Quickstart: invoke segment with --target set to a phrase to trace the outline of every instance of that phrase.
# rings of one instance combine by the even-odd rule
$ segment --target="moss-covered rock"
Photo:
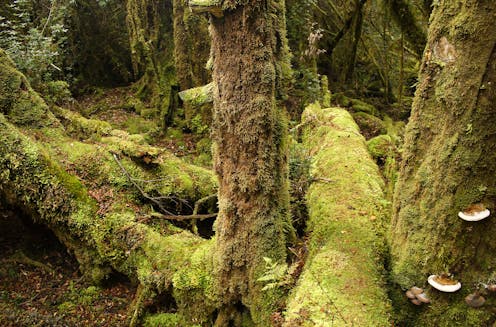
[[[394,143],[390,135],[379,135],[367,141],[367,148],[370,153],[375,160],[380,159],[384,160],[389,156],[393,155],[395,147]]]
[[[379,115],[378,109],[374,106],[361,100],[357,99],[350,98],[346,96],[342,93],[336,93],[331,96],[331,102],[336,104],[342,107],[350,109],[353,112],[361,112],[378,117]]]
[[[309,212],[308,229],[309,236],[307,247],[309,252],[303,272],[295,287],[290,293],[287,306],[285,326],[385,326],[390,325],[389,317],[390,307],[383,279],[384,241],[380,237],[384,232],[387,203],[384,198],[383,190],[384,184],[377,167],[368,154],[365,142],[350,114],[339,108],[322,109],[317,105],[310,105],[304,112],[303,121],[306,125],[303,137],[303,143],[313,157],[311,171],[314,181],[307,192],[307,204]]]

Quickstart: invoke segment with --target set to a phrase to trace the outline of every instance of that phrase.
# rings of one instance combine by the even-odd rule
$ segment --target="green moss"
[[[109,135],[112,129],[110,124],[106,122],[99,120],[92,119],[88,119],[82,116],[78,113],[60,107],[54,106],[52,110],[56,116],[62,123],[66,129],[66,132],[73,137],[77,139],[98,139],[102,136]]]
[[[374,159],[385,159],[391,156],[395,156],[394,149],[395,151],[395,146],[390,135],[379,135],[367,141],[367,149]]]
[[[346,96],[342,93],[336,93],[331,96],[331,101],[339,105],[339,106],[352,109],[352,111],[357,112],[361,112],[369,114],[377,117],[379,114],[378,110],[374,106],[363,101],[358,99],[353,99]]]
[[[41,127],[58,123],[44,101],[31,87],[25,76],[17,70],[14,64],[4,51],[0,49],[0,113],[6,115],[11,122],[17,125]]]
[[[354,119],[360,128],[361,133],[365,136],[366,139],[370,139],[372,137],[382,134],[386,134],[386,128],[384,122],[380,119],[374,116],[364,112],[357,112],[352,114]]]
[[[180,92],[179,96],[183,102],[190,103],[194,106],[198,106],[202,105],[206,103],[213,103],[213,96],[214,84],[209,82],[209,84],[191,89]]]
[[[180,326],[185,322],[180,315],[173,313],[161,313],[159,314],[149,315],[144,318],[143,327],[173,327]]]
[[[301,326],[327,325],[342,326],[356,325],[365,326],[390,326],[389,318],[390,306],[382,277],[384,273],[382,263],[386,245],[380,237],[384,232],[387,204],[383,192],[384,183],[375,164],[367,152],[364,140],[350,114],[339,108],[322,109],[315,104],[306,108],[302,119],[306,126],[302,142],[313,156],[311,173],[315,181],[310,187],[307,194],[307,204],[309,212],[309,219],[307,223],[309,236],[308,246],[309,254],[303,273],[289,297],[286,314],[286,323]]]
[[[58,80],[59,81],[50,81],[45,84],[45,89],[42,91],[44,99],[51,105],[60,105],[72,99],[71,93],[69,89],[69,85],[66,81],[62,81]]]

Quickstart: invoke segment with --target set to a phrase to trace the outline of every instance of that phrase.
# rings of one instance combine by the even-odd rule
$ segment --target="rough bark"
[[[496,228],[492,216],[480,222],[466,222],[457,217],[458,213],[473,204],[482,203],[494,212],[496,201],[496,153],[494,149],[496,142],[495,108],[496,94],[494,83],[496,76],[496,26],[493,21],[496,14],[496,2],[487,0],[471,1],[442,1],[436,4],[432,14],[427,47],[421,68],[419,84],[414,101],[412,115],[406,131],[403,159],[396,189],[391,233],[392,263],[392,277],[398,288],[397,298],[393,299],[401,318],[408,320],[411,325],[434,326],[487,326],[493,324],[496,318],[493,308],[495,301],[494,295],[488,295],[486,305],[478,309],[467,307],[464,297],[496,278],[494,273],[496,244],[493,238]],[[425,286],[428,275],[450,273],[462,283],[462,289],[454,294],[441,293],[429,287],[427,291],[433,304],[421,310],[410,310],[404,296],[399,288],[406,289],[414,285]]]
[[[377,167],[368,153],[364,139],[350,114],[343,109],[337,108],[322,109],[314,104],[305,109],[302,121],[304,125],[303,144],[312,157],[312,177],[314,181],[307,192],[307,206],[309,211],[308,230],[309,237],[306,245],[308,254],[303,272],[296,286],[292,290],[288,299],[285,326],[389,326],[389,304],[383,278],[385,244],[382,238],[387,209],[383,191],[384,183]]]
[[[202,16],[192,14],[187,6],[186,0],[174,0],[173,4],[174,28],[174,56],[176,72],[180,90],[184,90],[199,86],[208,83],[210,78],[210,72],[205,68],[209,57],[210,41],[208,30],[208,20]]]
[[[284,1],[224,1],[224,18],[211,17],[211,26],[213,66],[213,79],[215,84],[213,136],[215,144],[214,162],[215,170],[219,178],[219,214],[216,224],[216,282],[223,304],[217,324],[222,326],[239,321],[239,307],[245,307],[245,314],[257,325],[268,326],[271,312],[278,308],[280,295],[277,290],[261,292],[263,285],[256,280],[264,273],[265,263],[262,257],[270,257],[274,262],[283,263],[286,257],[286,235],[292,232],[289,220],[289,199],[287,173],[286,125],[283,111],[275,99],[282,96],[284,79],[289,69],[287,47],[285,35]]]

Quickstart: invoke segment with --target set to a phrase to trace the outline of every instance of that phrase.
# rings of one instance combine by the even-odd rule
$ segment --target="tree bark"
[[[287,173],[286,125],[283,111],[278,105],[275,97],[282,96],[282,83],[289,66],[285,32],[284,1],[259,1],[251,0],[240,3],[233,1],[224,1],[224,18],[211,18],[212,51],[213,59],[213,79],[215,84],[213,136],[215,144],[214,167],[219,179],[219,214],[216,224],[216,275],[218,291],[223,302],[217,325],[239,322],[239,313],[245,311],[244,317],[250,316],[254,323],[261,326],[268,326],[271,313],[280,305],[280,292],[276,290],[261,292],[262,284],[256,281],[264,273],[265,263],[262,257],[269,257],[275,262],[284,263],[286,256],[286,235],[293,232],[289,220],[289,199]]]
[[[393,281],[404,290],[413,286],[427,286],[427,277],[432,274],[450,273],[462,283],[462,289],[451,296],[429,287],[427,291],[432,302],[430,306],[414,315],[407,306],[406,299],[399,289],[393,299],[401,318],[409,320],[412,325],[433,326],[483,326],[492,324],[496,320],[496,315],[491,308],[495,296],[487,296],[488,304],[478,309],[468,308],[463,297],[482,288],[482,283],[494,282],[496,261],[496,244],[493,239],[496,228],[492,216],[479,222],[466,222],[457,217],[458,213],[473,204],[482,203],[493,212],[496,206],[496,153],[494,149],[496,142],[496,111],[494,107],[496,92],[494,82],[496,78],[496,26],[493,21],[496,14],[496,2],[487,0],[471,0],[462,2],[441,1],[433,8],[427,46],[422,63],[419,84],[415,97],[411,119],[407,127],[403,157],[395,195],[391,235]]]
[[[208,30],[208,20],[204,17],[192,14],[187,7],[187,0],[174,0],[173,4],[174,28],[174,56],[176,72],[179,85],[181,91],[207,84],[210,80],[210,72],[205,68],[209,57],[210,41]]]
[[[408,1],[402,0],[389,0],[389,5],[391,6],[392,16],[395,21],[400,27],[404,35],[406,41],[411,45],[415,52],[418,58],[421,58],[423,52],[425,47],[426,41],[426,35],[424,29],[418,23],[408,3]]]

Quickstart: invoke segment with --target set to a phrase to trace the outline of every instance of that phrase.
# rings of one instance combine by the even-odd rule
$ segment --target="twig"
[[[150,196],[138,185],[119,160],[116,154],[112,153],[114,159],[128,179],[140,192],[142,196],[156,204],[162,212],[168,215],[173,215],[171,212],[164,208],[164,206],[155,198]]]
[[[334,302],[326,292],[319,281],[315,276],[309,268],[308,272],[309,274],[314,280],[321,291],[327,299],[328,303],[334,308],[340,318],[347,324],[348,324],[348,321],[346,320],[341,312]],[[351,323],[351,326],[353,326],[353,323]],[[332,318],[333,320],[335,319],[333,318]]]
[[[151,218],[159,218],[163,219],[180,221],[189,220],[201,220],[210,218],[214,218],[218,216],[218,213],[214,213],[210,214],[202,214],[182,215],[159,215],[155,214],[155,215],[147,217],[145,221]]]
[[[335,181],[327,178],[321,177],[313,177],[311,181],[312,182],[318,182],[331,183],[335,183]]]

